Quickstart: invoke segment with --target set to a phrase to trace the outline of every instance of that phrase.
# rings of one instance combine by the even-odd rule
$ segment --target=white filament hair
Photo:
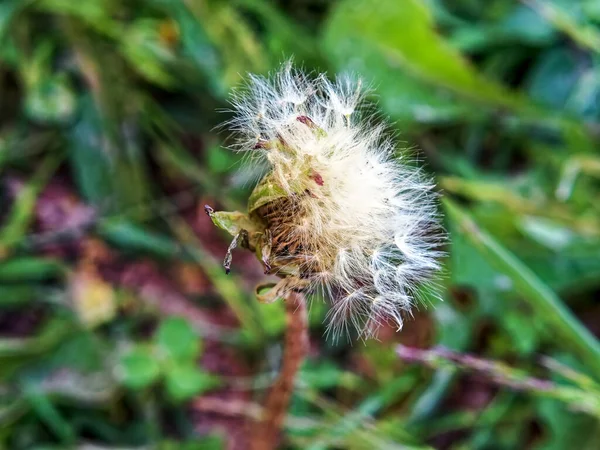
[[[404,318],[419,299],[420,286],[432,287],[431,277],[439,270],[439,246],[442,239],[432,182],[420,170],[408,165],[395,154],[396,146],[385,125],[373,123],[372,115],[358,111],[364,103],[364,90],[360,82],[348,77],[340,77],[332,82],[322,75],[312,77],[295,68],[289,62],[283,64],[279,71],[267,78],[251,75],[247,86],[233,96],[235,117],[229,124],[236,133],[236,151],[251,151],[251,156],[268,161],[272,178],[292,196],[300,186],[310,185],[311,195],[302,197],[304,215],[291,229],[302,240],[307,268],[316,260],[327,261],[326,269],[312,277],[313,288],[323,289],[333,304],[328,316],[328,331],[336,336],[351,323],[364,336],[371,336],[382,322],[391,322],[401,329]],[[262,142],[283,142],[286,148],[263,148],[255,144]],[[319,174],[322,183],[313,182],[314,174]]]

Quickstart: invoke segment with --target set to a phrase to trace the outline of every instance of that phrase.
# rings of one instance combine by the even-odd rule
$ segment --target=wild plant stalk
[[[285,420],[288,408],[293,391],[297,373],[308,351],[308,317],[305,296],[300,293],[290,293],[285,300],[286,330],[281,371],[277,380],[269,392],[266,399],[263,418],[253,434],[250,449],[255,450],[270,450],[276,448],[282,426]]]
[[[553,381],[530,376],[527,372],[511,367],[504,363],[499,361],[483,359],[472,355],[459,353],[440,347],[426,350],[399,345],[396,350],[399,357],[404,361],[419,363],[435,369],[451,367],[455,369],[479,374],[499,385],[505,386],[511,389],[530,393],[536,395],[554,399],[565,403],[573,410],[581,411],[596,417],[600,417],[600,386],[583,375],[570,370],[570,378],[574,380],[585,380],[585,383],[574,383],[578,386],[559,383]],[[556,371],[553,365],[545,364],[552,370]],[[563,374],[566,369],[562,368]]]

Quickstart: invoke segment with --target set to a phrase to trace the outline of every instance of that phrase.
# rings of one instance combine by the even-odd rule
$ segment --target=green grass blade
[[[27,233],[28,226],[33,219],[35,206],[37,202],[39,194],[59,166],[63,159],[62,154],[50,154],[43,162],[41,166],[35,174],[26,184],[18,194],[9,216],[5,224],[0,231],[0,247],[6,248],[18,243]]]
[[[514,289],[531,307],[535,312],[540,314],[547,325],[559,336],[564,340],[560,345],[567,346],[575,350],[585,365],[600,379],[600,343],[577,319],[568,309],[557,295],[511,252],[505,248],[489,234],[478,226],[471,216],[454,202],[447,198],[443,201],[449,218],[457,224],[458,228],[493,266],[510,278],[514,285]]]

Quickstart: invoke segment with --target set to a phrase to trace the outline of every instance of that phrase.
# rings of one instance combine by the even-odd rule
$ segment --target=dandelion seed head
[[[345,76],[330,81],[325,75],[311,76],[295,69],[288,61],[271,77],[251,76],[246,87],[234,94],[232,102],[235,115],[229,125],[236,135],[234,150],[249,152],[250,160],[267,162],[269,170],[262,181],[271,187],[276,186],[283,194],[252,212],[262,220],[272,236],[271,265],[283,273],[293,273],[309,282],[309,290],[327,292],[332,304],[328,317],[329,331],[335,336],[353,326],[365,337],[372,335],[381,323],[390,322],[401,329],[404,317],[418,300],[418,286],[432,278],[439,269],[441,234],[432,182],[421,172],[395,156],[396,145],[384,124],[378,124],[361,111],[366,91],[361,81]]]

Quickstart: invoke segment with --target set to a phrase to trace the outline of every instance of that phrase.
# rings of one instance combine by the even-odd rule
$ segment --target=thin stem
[[[271,450],[276,448],[281,428],[285,420],[297,373],[306,355],[308,348],[308,321],[306,301],[303,295],[299,293],[290,293],[285,300],[286,328],[282,367],[279,377],[269,392],[265,404],[263,420],[256,428],[251,443],[251,450]]]
[[[508,366],[502,362],[480,358],[469,354],[463,354],[440,347],[426,350],[399,345],[396,350],[399,357],[406,361],[420,363],[436,369],[451,367],[465,371],[469,371],[481,374],[498,384],[512,389],[526,392],[537,395],[555,399],[565,403],[573,410],[581,411],[600,418],[600,392],[598,385],[589,380],[584,388],[576,387],[571,384],[560,384],[554,381],[532,377],[527,372]],[[579,379],[582,375],[572,371]]]

